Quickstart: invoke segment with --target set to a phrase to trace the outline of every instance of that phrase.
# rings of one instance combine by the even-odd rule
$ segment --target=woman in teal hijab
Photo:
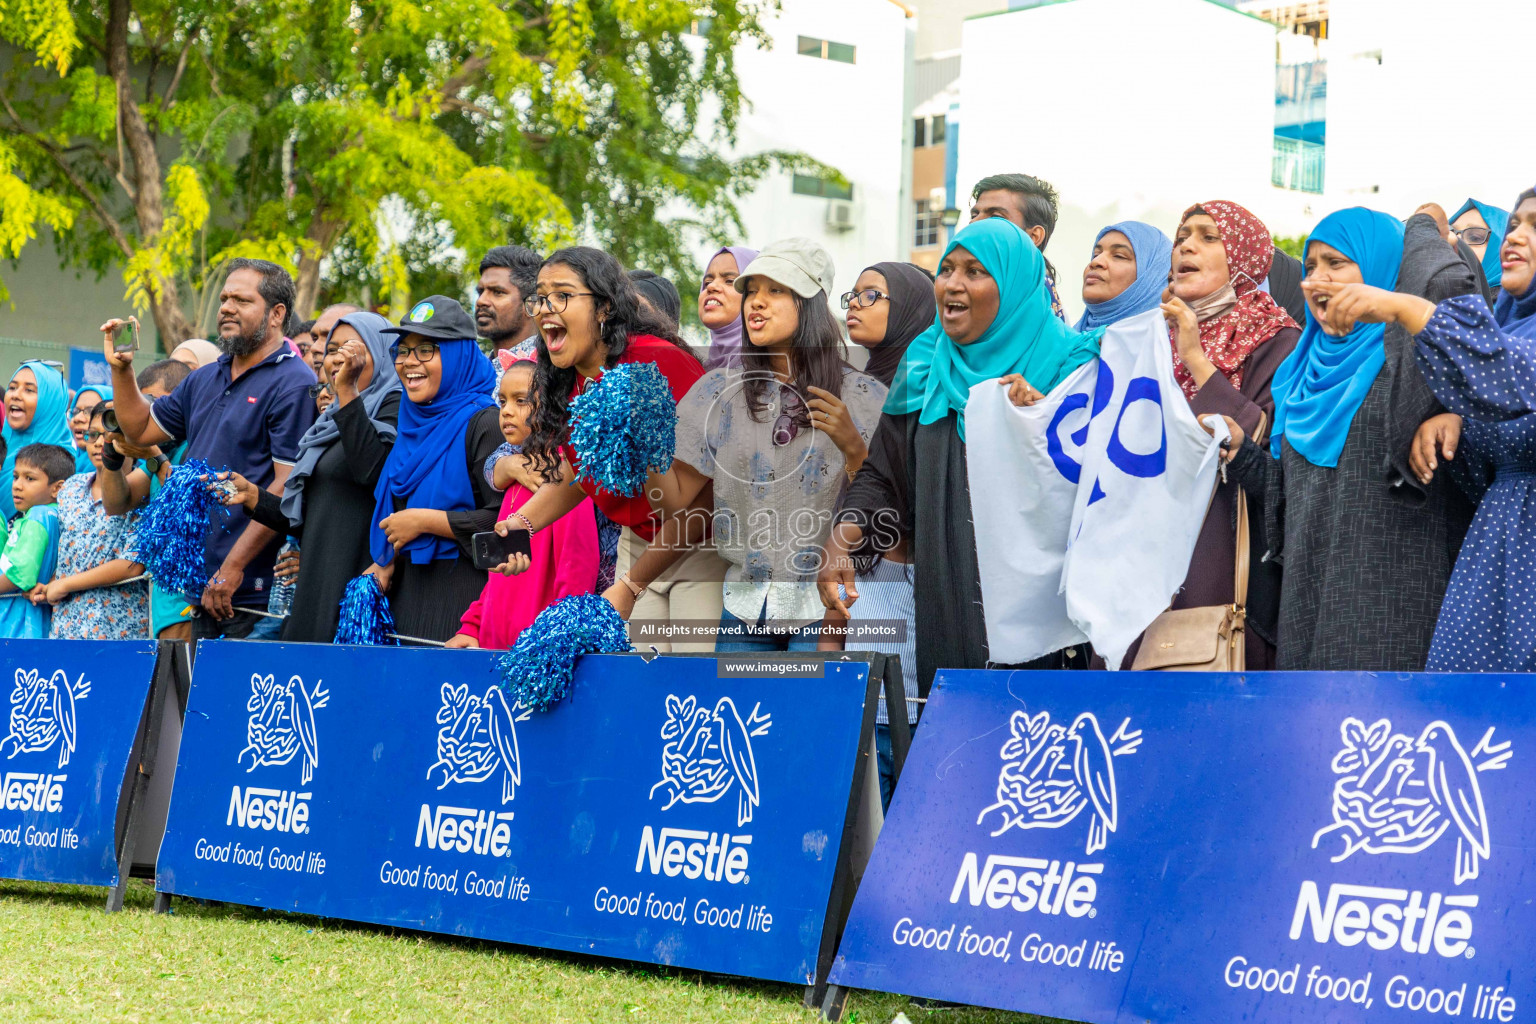
[[[64,379],[60,370],[42,361],[30,360],[21,364],[9,382],[5,395],[6,413],[3,428],[6,451],[4,462],[0,466],[0,507],[7,523],[16,511],[12,495],[15,456],[20,449],[31,443],[54,444],[73,454],[73,437],[68,424],[68,398]]]
[[[94,467],[89,458],[82,436],[86,428],[90,412],[97,404],[113,401],[113,388],[109,385],[90,384],[82,386],[75,394],[69,417],[72,436],[75,442],[76,473],[94,472]],[[82,405],[82,398],[89,395],[95,396],[95,400]]]
[[[1271,389],[1276,406],[1270,448],[1275,459],[1281,457],[1282,439],[1314,466],[1336,467],[1354,418],[1385,363],[1384,324],[1358,321],[1348,333],[1337,337],[1326,334],[1308,306],[1304,331],[1297,346],[1276,371]],[[1357,207],[1335,212],[1324,218],[1310,235],[1304,248],[1309,268],[1331,255],[1322,246],[1356,263],[1362,283],[1390,291],[1396,287],[1404,249],[1404,224],[1388,214]]]
[[[1501,283],[1502,269],[1499,254],[1503,239],[1508,227],[1509,213],[1502,209],[1469,198],[1450,219],[1452,229],[1463,234],[1463,239],[1479,258],[1488,284],[1492,289],[1498,289]],[[1481,235],[1476,218],[1480,218],[1488,234],[1480,243],[1473,240]]]
[[[990,218],[972,223],[958,233],[945,250],[934,286],[939,315],[935,324],[911,342],[884,407],[889,414],[919,412],[920,424],[933,424],[954,413],[960,440],[965,440],[964,409],[971,388],[982,381],[1019,375],[1036,394],[1045,395],[1082,364],[1097,356],[1102,328],[1079,334],[1054,316],[1045,284],[1046,266],[1038,249],[1018,227],[1001,218]]]

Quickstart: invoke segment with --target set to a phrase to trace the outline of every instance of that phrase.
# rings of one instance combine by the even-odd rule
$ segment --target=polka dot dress
[[[1536,563],[1536,415],[1531,400],[1536,394],[1536,336],[1536,323],[1522,321],[1500,328],[1481,296],[1465,296],[1443,301],[1418,339],[1418,360],[1435,395],[1449,410],[1465,417],[1462,440],[1448,471],[1478,507],[1449,584],[1426,667],[1432,671],[1536,671],[1536,579],[1529,568]]]

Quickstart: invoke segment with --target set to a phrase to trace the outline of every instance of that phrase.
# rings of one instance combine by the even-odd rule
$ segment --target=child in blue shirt
[[[60,531],[56,499],[66,480],[73,474],[76,462],[72,453],[59,445],[35,443],[24,446],[16,454],[11,494],[18,512],[10,523],[4,545],[0,550],[0,638],[45,638],[49,635],[51,608],[45,603],[40,607],[32,603],[26,595],[39,583],[48,583],[54,575]]]

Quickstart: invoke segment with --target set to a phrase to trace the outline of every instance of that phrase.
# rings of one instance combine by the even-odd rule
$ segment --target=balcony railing
[[[1277,136],[1273,140],[1272,163],[1272,183],[1278,187],[1296,191],[1315,193],[1323,192],[1325,172],[1325,146],[1300,140]]]

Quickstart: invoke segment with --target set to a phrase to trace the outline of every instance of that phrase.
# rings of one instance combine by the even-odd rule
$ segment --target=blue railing
[[[1300,140],[1276,136],[1273,141],[1272,164],[1272,183],[1278,187],[1302,192],[1322,193],[1324,184],[1326,150],[1325,146]]]

